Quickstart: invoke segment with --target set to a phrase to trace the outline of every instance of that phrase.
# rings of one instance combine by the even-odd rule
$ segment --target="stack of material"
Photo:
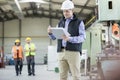
[[[98,67],[98,72],[101,77],[102,80],[120,80],[120,50],[117,49],[113,47],[109,47],[111,48],[106,48],[104,49],[102,54],[100,54],[96,57],[98,57],[98,65],[97,63]]]

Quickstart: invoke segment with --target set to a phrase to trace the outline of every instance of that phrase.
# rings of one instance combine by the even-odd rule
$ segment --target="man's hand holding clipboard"
[[[61,28],[51,28],[49,25],[48,29],[48,33],[51,34],[53,34],[56,38],[57,39],[65,39],[63,40],[68,41],[69,39],[70,34],[66,31],[64,30],[66,29],[59,27]]]

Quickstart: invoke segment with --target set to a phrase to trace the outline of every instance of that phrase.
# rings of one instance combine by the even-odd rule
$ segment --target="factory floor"
[[[48,71],[47,69],[47,65],[36,65],[35,68],[35,74],[37,75],[33,76],[28,76],[27,71],[27,66],[25,65],[23,66],[23,70],[21,75],[17,76],[16,76],[14,68],[14,65],[10,66],[5,66],[5,68],[0,68],[0,80],[59,80],[59,73],[57,73],[54,71]],[[88,76],[81,76],[81,80],[90,80]],[[69,73],[69,77],[68,80],[72,80],[72,78],[70,74]]]

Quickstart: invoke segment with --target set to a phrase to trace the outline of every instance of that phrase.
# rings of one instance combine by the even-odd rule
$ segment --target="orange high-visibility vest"
[[[22,46],[13,46],[12,50],[13,52],[13,56],[14,60],[16,58],[23,58],[23,50]],[[18,49],[19,52],[17,54],[17,47]]]

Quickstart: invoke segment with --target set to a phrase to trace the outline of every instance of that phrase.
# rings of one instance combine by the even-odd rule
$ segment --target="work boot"
[[[16,76],[18,76],[18,73],[16,73]]]
[[[28,76],[31,76],[31,73],[29,73]]]
[[[34,76],[35,76],[34,72],[33,75]]]
[[[20,70],[20,74],[21,76],[21,72]]]

